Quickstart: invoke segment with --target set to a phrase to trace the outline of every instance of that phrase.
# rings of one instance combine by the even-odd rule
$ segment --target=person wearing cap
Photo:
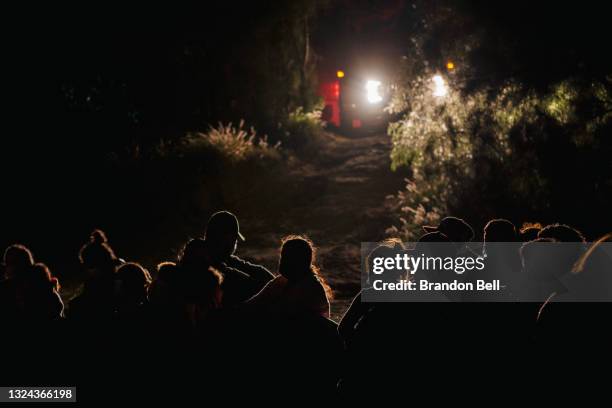
[[[450,216],[442,219],[438,226],[423,226],[424,231],[427,233],[438,232],[447,237],[449,241],[453,243],[456,249],[456,255],[467,253],[468,254],[476,254],[467,245],[467,243],[473,240],[475,236],[474,230],[467,222],[460,218]]]
[[[427,233],[434,232],[439,232],[447,236],[451,242],[470,242],[475,236],[473,228],[464,220],[456,217],[444,217],[438,226],[424,226],[423,228]]]
[[[246,300],[258,292],[270,281],[274,278],[273,274],[264,267],[244,260],[235,255],[238,240],[246,241],[240,230],[238,220],[235,215],[227,211],[218,211],[211,216],[206,227],[205,241],[210,251],[211,264],[224,275],[224,293],[237,301]]]

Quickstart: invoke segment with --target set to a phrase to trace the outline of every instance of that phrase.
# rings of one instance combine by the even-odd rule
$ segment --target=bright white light
[[[443,97],[447,95],[448,91],[448,89],[444,80],[440,75],[435,75],[432,79],[434,86],[433,95],[437,97]]]
[[[367,98],[369,103],[377,103],[382,101],[382,97],[379,92],[379,90],[381,83],[380,81],[372,80],[368,80],[365,87],[367,92]]]

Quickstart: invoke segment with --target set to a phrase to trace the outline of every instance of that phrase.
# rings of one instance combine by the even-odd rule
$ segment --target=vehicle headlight
[[[447,85],[441,75],[436,75],[432,77],[433,87],[433,95],[436,97],[443,97],[447,95],[448,91]]]
[[[365,87],[367,94],[367,98],[368,102],[372,104],[381,102],[383,98],[380,93],[381,82],[376,80],[368,80]]]

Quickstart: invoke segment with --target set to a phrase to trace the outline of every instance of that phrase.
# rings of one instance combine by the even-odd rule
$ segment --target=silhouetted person
[[[262,289],[265,284],[275,277],[265,267],[248,262],[235,255],[238,240],[245,240],[240,232],[237,218],[231,212],[221,211],[212,215],[207,224],[205,239],[210,260],[210,264],[218,270],[224,277],[225,304],[235,304],[248,299]]]
[[[2,324],[4,336],[2,342],[3,351],[2,362],[2,370],[14,381],[22,382],[33,381],[42,382],[63,381],[62,374],[69,370],[63,370],[72,356],[66,352],[75,353],[74,349],[65,346],[62,318],[63,304],[58,292],[59,284],[44,264],[33,264],[33,258],[29,250],[21,245],[13,245],[6,251],[4,260],[8,269],[10,278],[0,284],[0,318],[8,318]],[[8,311],[4,306],[9,306]]]
[[[328,286],[315,263],[315,248],[311,241],[301,236],[287,236],[282,241],[278,271],[280,275],[268,283],[256,296],[249,300],[249,304],[265,308],[274,313],[297,314],[309,314],[318,315],[328,318],[330,317],[330,309],[329,298],[331,291]]]
[[[83,291],[69,303],[68,317],[82,323],[87,322],[94,324],[99,320],[108,321],[113,318],[115,306],[115,274],[117,265],[121,263],[108,243],[104,231],[94,229],[88,242],[84,244],[79,253],[79,258],[82,270],[85,275],[85,280]]]
[[[116,281],[116,305],[117,311],[122,318],[133,319],[141,317],[148,305],[148,290],[152,280],[148,271],[140,265],[131,261],[120,266],[117,270],[115,279]]]
[[[23,298],[23,315],[25,319],[37,322],[48,322],[55,321],[63,317],[63,313],[64,305],[59,294],[60,285],[58,279],[54,277],[48,267],[42,263],[38,263],[26,270],[23,282],[22,294]]]
[[[438,226],[424,226],[423,229],[427,232],[439,232],[447,236],[451,242],[470,242],[475,236],[473,228],[464,220],[456,217],[446,217],[441,220]]]
[[[423,228],[427,233],[438,232],[444,235],[453,243],[457,255],[471,256],[475,254],[466,244],[474,239],[475,235],[473,228],[463,219],[455,217],[446,217],[441,220],[438,226],[424,226]]]
[[[368,286],[360,291],[353,299],[349,307],[342,318],[339,325],[339,332],[346,344],[351,342],[356,328],[361,319],[373,308],[377,306],[377,302],[364,302],[363,299],[364,292],[372,290],[370,286],[373,278],[372,268],[374,259],[380,257],[384,258],[389,257],[393,257],[397,254],[405,250],[403,245],[400,240],[390,239],[382,242],[368,254],[365,261],[366,273],[368,277],[366,282]],[[393,271],[397,273],[395,277],[389,278],[389,281],[398,281],[405,277],[405,271]]]
[[[552,239],[560,243],[567,243],[567,245],[563,245],[566,249],[562,255],[566,263],[571,264],[567,272],[570,270],[573,265],[584,253],[586,249],[586,239],[582,233],[573,227],[564,224],[560,224],[556,224],[548,225],[538,232],[538,238],[545,238]]]
[[[158,264],[156,268],[157,272],[156,277],[152,282],[149,289],[149,300],[153,306],[162,308],[176,302],[178,288],[177,275],[177,263],[165,261]]]
[[[208,318],[210,313],[222,308],[224,293],[222,286],[225,277],[211,265],[211,259],[207,242],[200,238],[189,240],[183,250],[178,263],[178,282],[181,300],[183,316],[191,328],[196,328]],[[226,273],[235,275],[239,272],[231,271],[227,268]],[[248,276],[243,283],[248,286]]]
[[[162,340],[153,325],[158,323],[154,319],[148,299],[148,290],[151,283],[151,277],[148,271],[137,263],[129,262],[121,265],[116,271],[115,308],[112,327],[116,337],[122,339],[120,343],[114,345],[117,357],[121,358],[123,364],[132,365],[131,376],[137,370],[141,370],[141,377],[152,374],[147,369],[149,357],[155,349],[154,344],[150,339]]]
[[[25,270],[34,265],[34,259],[30,250],[22,244],[13,244],[5,250],[3,258],[3,265],[4,279],[8,280],[17,276]]]
[[[445,234],[440,231],[435,231],[427,233],[420,237],[414,249],[415,255],[443,259],[447,257],[456,255],[457,247],[453,241]],[[436,266],[428,269],[423,268],[411,276],[415,281],[424,280],[431,282],[449,282],[455,279],[460,280],[465,279],[465,274],[461,275],[457,274],[453,271],[449,271],[443,270]],[[429,293],[425,292],[432,302],[445,302],[449,300],[458,300],[459,294],[453,292],[449,292],[437,293],[439,292]],[[422,294],[424,292],[415,292]]]
[[[519,295],[523,299],[532,302],[545,302],[550,296],[565,293],[567,289],[561,280],[562,276],[570,272],[573,266],[574,262],[569,259],[561,246],[554,240],[550,238],[538,238],[538,239],[525,243],[520,247],[520,254],[523,271],[526,277],[526,284],[524,288],[524,292]]]
[[[485,225],[483,236],[484,242],[516,242],[517,236],[516,228],[513,223],[508,220],[504,219],[492,219]]]
[[[612,252],[610,248],[612,241],[612,234],[608,234],[598,240],[583,254],[575,265],[566,281],[568,292],[559,294],[554,293],[540,305],[537,316],[536,347],[543,356],[543,364],[563,362],[574,358],[580,361],[598,361],[604,364],[610,355],[609,351],[612,340],[610,321],[612,313]]]
[[[340,360],[342,356],[343,346],[335,323],[327,318],[329,314],[328,289],[315,263],[315,248],[309,240],[300,236],[288,236],[283,239],[279,263],[279,276],[272,281],[243,308],[244,319],[241,325],[244,331],[234,334],[230,340],[232,345],[231,357],[237,364],[265,368],[269,376],[252,376],[245,380],[246,385],[256,397],[263,397],[270,392],[269,385],[273,384],[283,393],[309,396],[334,395],[340,374]]]
[[[472,300],[496,300],[511,299],[513,295],[524,282],[520,260],[519,252],[520,246],[516,229],[513,223],[505,219],[493,219],[488,222],[483,231],[483,255],[485,258],[485,269],[482,271],[473,271],[470,275],[471,280],[483,279],[488,280],[499,279],[502,287],[502,291],[491,293],[473,293]]]
[[[187,318],[185,317],[183,303],[183,289],[181,285],[181,275],[179,266],[173,262],[163,262],[157,265],[157,271],[156,276],[149,288],[148,296],[152,315],[157,324],[154,328],[162,336],[170,332],[174,332],[185,328]]]
[[[28,273],[34,264],[34,259],[30,250],[22,244],[13,244],[5,250],[3,258],[3,279],[0,283],[0,319],[14,321],[20,318],[23,310],[23,297],[22,295],[24,282]]]
[[[574,267],[569,277],[565,282],[568,286],[572,300],[587,301],[608,302],[612,302],[612,232],[596,240],[574,265]]]
[[[382,392],[393,392],[405,385],[405,377],[396,375],[398,367],[410,367],[416,371],[437,365],[436,353],[448,347],[455,347],[459,336],[454,330],[456,315],[448,313],[458,305],[450,304],[444,294],[416,293],[404,293],[405,301],[367,303],[362,305],[362,313],[358,319],[348,314],[346,323],[342,322],[341,332],[344,336],[347,345],[346,362],[340,388],[343,397],[352,402],[358,402],[365,390],[386,390]],[[448,250],[454,254],[455,248],[447,237],[439,231],[433,231],[424,235],[411,253],[414,256],[445,256]],[[366,263],[371,267],[372,255],[384,256],[389,252],[395,254],[400,253],[402,246],[391,243],[391,250],[378,248],[372,253]],[[407,276],[412,280],[439,280],[435,272],[431,273],[421,270]],[[428,355],[428,365],[420,366],[418,358],[423,355]],[[354,305],[362,299],[356,298],[352,304]],[[370,376],[366,373],[377,373]]]
[[[570,226],[563,224],[555,223],[557,224],[552,224],[545,227],[538,232],[538,238],[548,238],[553,239],[558,242],[577,243],[585,243],[586,239],[582,233],[576,229]]]
[[[534,240],[538,238],[538,234],[542,228],[541,224],[537,223],[523,223],[523,224],[519,232],[519,237],[520,241],[524,242],[528,242]]]

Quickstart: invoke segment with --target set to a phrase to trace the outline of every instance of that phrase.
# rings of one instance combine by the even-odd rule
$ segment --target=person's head
[[[470,242],[475,236],[473,228],[464,220],[456,217],[446,217],[441,220],[438,226],[424,226],[423,229],[427,232],[440,232],[448,237],[451,242]]]
[[[82,246],[79,253],[79,261],[86,270],[91,271],[97,271],[113,269],[117,262],[117,258],[113,250],[108,243],[105,233],[102,230],[96,229],[91,234],[87,243]]]
[[[329,300],[333,296],[332,291],[316,265],[316,249],[311,240],[304,236],[296,235],[290,235],[285,237],[281,241],[281,245],[278,272],[290,282],[297,282],[306,277],[314,276],[322,285]]]
[[[421,256],[437,258],[442,258],[453,255],[455,248],[450,239],[444,234],[439,231],[432,232],[428,232],[420,237],[414,249],[414,256],[418,257]],[[425,271],[425,275],[431,279],[439,280],[443,278],[443,275],[438,267]],[[416,278],[420,279],[424,276],[419,274]],[[445,274],[449,276],[451,274]]]
[[[26,279],[28,287],[36,289],[53,291],[51,290],[59,291],[60,287],[58,279],[54,277],[49,268],[43,263],[37,263],[29,268],[28,267],[27,277]]]
[[[419,238],[415,247],[415,252],[417,255],[424,254],[430,256],[447,256],[451,246],[447,245],[434,245],[437,244],[450,244],[452,241],[444,234],[438,231],[430,232],[423,235]]]
[[[581,232],[576,229],[564,224],[555,223],[555,224],[548,225],[542,229],[538,233],[538,238],[549,238],[554,240],[558,242],[563,242],[570,243],[568,242],[585,243],[586,239]]]
[[[407,250],[400,240],[393,239],[389,239],[379,243],[367,256],[365,260],[366,262],[365,267],[369,283],[373,276],[374,263],[376,258],[394,258],[397,254],[402,254]],[[405,270],[399,270],[393,269],[384,273],[391,273],[394,275],[389,278],[389,282],[398,281],[405,278],[408,272]]]
[[[206,269],[211,263],[210,247],[208,242],[201,238],[196,238],[190,240],[186,243],[179,256],[179,263],[183,268],[192,269]]]
[[[32,267],[34,263],[33,255],[29,249],[23,245],[19,244],[13,244],[6,249],[4,253],[3,260],[6,278],[11,278],[19,275],[28,268]]]
[[[139,304],[147,300],[148,289],[152,280],[149,272],[138,263],[128,262],[123,264],[117,269],[116,280],[120,283],[118,296],[122,303]]]
[[[176,263],[167,261],[159,263],[156,267],[156,277],[149,287],[148,292],[148,297],[152,304],[157,305],[168,305],[168,303],[176,301],[177,291],[181,276],[178,272],[178,267]]]
[[[235,215],[227,211],[220,211],[213,214],[208,221],[205,235],[205,239],[210,246],[211,253],[216,261],[221,261],[232,255],[236,249],[238,239],[245,241],[244,237],[240,232],[238,220]]]
[[[426,233],[423,235],[418,239],[418,243],[438,242],[439,243],[450,243],[451,241],[446,235],[438,231],[434,231],[436,232],[430,232]]]
[[[158,264],[156,268],[157,274],[157,279],[161,281],[168,282],[172,280],[176,270],[176,263],[167,261]]]
[[[564,248],[563,259],[568,263],[575,263],[584,253],[586,249],[586,239],[581,232],[567,225],[558,223],[549,225],[540,230],[538,234],[538,238],[543,238],[552,239],[560,243],[565,243]]]
[[[521,260],[521,264],[527,278],[532,281],[538,281],[549,280],[564,273],[570,271],[557,255],[559,250],[555,240],[548,238],[539,238],[523,244],[520,248],[519,252]]]
[[[520,241],[524,242],[528,242],[534,240],[538,238],[538,234],[542,228],[542,224],[538,223],[524,222],[520,229],[519,236]]]
[[[315,250],[314,246],[310,240],[301,236],[291,235],[282,239],[279,263],[279,273],[290,281],[296,281],[306,276],[313,274],[313,267],[315,255]]]
[[[516,229],[513,223],[508,220],[504,219],[493,219],[488,222],[485,227],[483,236],[484,242],[514,242],[517,240],[517,236]]]

